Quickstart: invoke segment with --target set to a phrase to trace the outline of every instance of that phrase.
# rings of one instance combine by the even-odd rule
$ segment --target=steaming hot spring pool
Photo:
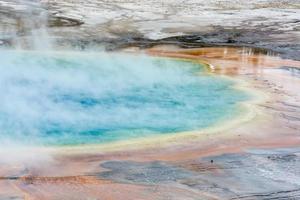
[[[44,53],[25,51],[1,51],[0,57],[1,61],[0,86],[0,141],[17,141],[23,143],[45,145],[66,145],[95,144],[119,141],[197,130],[205,129],[237,116],[242,112],[240,103],[249,99],[249,93],[234,88],[235,83],[230,79],[208,73],[204,66],[195,63],[173,59],[149,57],[141,55],[136,55],[116,53],[109,54],[99,53],[66,52],[62,53]]]

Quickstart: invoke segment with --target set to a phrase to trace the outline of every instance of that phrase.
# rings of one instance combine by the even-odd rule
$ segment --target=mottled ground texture
[[[102,178],[116,181],[122,183],[135,183],[151,185],[160,184],[178,185],[178,187],[189,188],[190,190],[203,191],[208,191],[226,199],[244,199],[248,200],[255,199],[296,199],[300,198],[300,172],[299,168],[300,164],[299,149],[277,149],[272,151],[264,150],[253,150],[240,154],[226,154],[198,159],[185,163],[181,166],[177,162],[177,166],[158,162],[143,163],[126,161],[122,162],[116,161],[112,161],[104,163],[100,166],[110,170],[96,175]]]
[[[243,45],[268,48],[279,52],[285,57],[299,59],[300,47],[300,0],[224,0],[220,1],[210,0],[170,0],[166,1],[156,0],[90,0],[86,1],[80,0],[41,0],[42,4],[49,12],[49,19],[50,33],[59,39],[61,45],[63,41],[84,48],[92,42],[105,44],[107,49],[113,49],[130,45],[147,46],[159,43],[175,43],[185,47],[213,45],[230,45],[239,46]],[[0,43],[8,43],[14,29],[18,29],[17,35],[26,35],[26,30],[20,27],[19,18],[24,19],[24,0],[0,0],[0,38],[4,40]]]
[[[46,199],[57,200],[61,199],[70,200],[97,199],[101,200],[116,199],[132,199],[136,200],[140,199],[179,200],[185,199],[190,200],[215,200],[219,199],[230,200],[296,200],[300,198],[300,172],[299,168],[300,162],[300,152],[298,148],[284,148],[271,150],[253,149],[243,153],[230,153],[187,160],[183,162],[177,161],[132,161],[128,160],[124,161],[107,161],[99,162],[95,160],[88,162],[99,163],[93,167],[94,172],[75,176],[13,176],[0,179],[0,200],[17,199],[35,200]],[[72,164],[76,167],[76,162]]]

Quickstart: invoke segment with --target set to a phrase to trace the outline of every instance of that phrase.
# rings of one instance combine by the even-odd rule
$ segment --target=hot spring
[[[47,145],[67,145],[94,144],[126,140],[204,129],[235,117],[243,111],[239,103],[249,99],[249,95],[242,91],[234,88],[235,83],[229,79],[208,73],[204,66],[190,62],[164,58],[146,57],[148,56],[116,53],[87,53],[81,52],[47,53],[41,53],[34,51],[12,51],[2,50],[0,56],[1,61],[0,86],[0,142],[17,142],[26,144]]]

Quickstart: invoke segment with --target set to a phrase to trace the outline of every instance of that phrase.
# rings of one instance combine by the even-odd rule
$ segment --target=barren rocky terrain
[[[42,0],[40,6],[49,13],[49,33],[59,41],[71,41],[73,45],[85,46],[93,42],[105,44],[106,48],[111,49],[131,45],[145,46],[160,43],[179,43],[183,46],[191,46],[224,45],[260,47],[274,50],[285,57],[299,59],[300,47],[300,4],[299,0],[226,0],[219,1],[209,0],[171,0],[165,1],[155,0]],[[20,27],[19,20],[28,17],[28,7],[34,7],[38,1],[6,0],[0,0],[0,38],[3,44],[8,43],[14,35],[26,35],[26,29]],[[37,16],[38,11],[33,9],[30,15]]]

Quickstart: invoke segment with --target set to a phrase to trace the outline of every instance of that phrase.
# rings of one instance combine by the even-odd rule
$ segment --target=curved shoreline
[[[93,154],[98,152],[105,153],[110,153],[117,152],[121,150],[132,151],[141,150],[146,151],[151,149],[162,148],[185,145],[196,140],[203,141],[207,140],[207,135],[212,135],[218,138],[218,132],[225,132],[226,137],[235,137],[234,134],[229,133],[231,129],[242,127],[246,123],[256,123],[255,118],[259,115],[260,120],[263,118],[267,119],[270,117],[259,110],[256,104],[266,102],[272,98],[269,94],[264,92],[264,90],[259,90],[254,88],[250,80],[246,80],[238,76],[240,75],[232,77],[231,73],[220,74],[215,70],[223,66],[214,66],[208,59],[195,56],[196,55],[185,54],[189,49],[183,49],[182,52],[178,49],[172,50],[172,45],[170,51],[163,49],[161,51],[156,49],[157,48],[141,51],[149,55],[183,60],[189,62],[195,62],[209,67],[212,73],[217,76],[222,76],[223,78],[227,78],[234,81],[234,88],[245,91],[253,96],[252,100],[247,101],[240,103],[242,108],[247,110],[241,116],[237,116],[233,119],[227,120],[214,125],[209,128],[197,131],[190,131],[177,133],[173,133],[169,135],[157,136],[150,136],[144,139],[132,139],[129,141],[123,141],[104,144],[96,144],[77,146],[66,146],[57,148],[58,152],[57,153],[62,155],[65,154]],[[297,61],[285,60],[274,56],[270,56],[281,63],[287,62],[298,63]],[[140,52],[129,48],[129,52],[126,48],[125,51],[130,53],[139,54]],[[191,52],[196,50],[194,49],[190,49]]]
[[[194,62],[199,64],[208,68],[208,73],[211,73],[215,76],[219,76],[223,78],[228,79],[234,82],[233,88],[239,90],[244,91],[253,96],[253,99],[238,103],[239,109],[244,110],[232,119],[225,120],[217,123],[208,128],[205,128],[201,130],[187,131],[175,133],[171,133],[166,135],[151,136],[141,139],[141,138],[98,144],[69,145],[59,146],[30,146],[27,148],[31,151],[39,149],[46,153],[47,152],[53,153],[56,155],[68,155],[93,154],[98,152],[105,153],[110,153],[117,152],[121,150],[130,151],[142,150],[147,152],[147,149],[165,148],[185,145],[196,140],[205,141],[208,135],[218,138],[218,132],[225,132],[226,137],[234,136],[234,134],[229,133],[231,129],[242,127],[243,124],[250,122],[255,124],[255,119],[258,115],[266,119],[271,116],[266,115],[258,109],[257,104],[265,102],[273,98],[262,90],[255,89],[251,81],[241,77],[239,74],[232,76],[231,72],[219,73],[218,70],[223,66],[217,66],[209,61],[210,57],[202,57],[206,53],[201,53],[199,58],[196,52],[211,48],[182,49],[171,46],[167,46],[163,45],[146,50],[141,51],[139,50],[129,48],[117,53],[132,54],[137,56],[140,55],[159,57],[164,57],[170,59],[176,59],[188,62]],[[280,63],[282,59],[272,56],[270,56]],[[297,61],[283,60],[282,62],[288,61],[286,62],[298,63]],[[101,52],[110,57],[112,53]],[[66,54],[72,53],[72,54],[77,52],[66,52]],[[87,53],[100,54],[93,52],[85,52]],[[58,52],[53,52],[55,56]],[[78,51],[79,55],[83,52]],[[210,49],[219,49],[218,47]],[[231,47],[228,49],[236,49]],[[223,138],[225,134],[221,134]]]
[[[229,87],[234,90],[244,92],[247,96],[250,95],[249,100],[244,100],[240,102],[235,102],[235,110],[238,112],[234,115],[230,116],[230,119],[223,119],[205,128],[197,129],[189,131],[177,132],[167,132],[160,134],[155,134],[147,136],[144,138],[139,137],[120,140],[109,142],[78,144],[55,145],[57,144],[42,145],[36,144],[36,148],[43,148],[53,150],[57,150],[63,152],[78,151],[82,152],[82,150],[97,151],[97,150],[106,151],[115,151],[115,150],[132,148],[137,149],[142,149],[155,147],[158,142],[163,146],[171,141],[175,142],[179,144],[179,140],[187,141],[191,138],[201,138],[201,135],[211,134],[229,129],[241,123],[251,120],[255,114],[253,108],[250,104],[257,102],[262,99],[262,95],[252,89],[249,89],[250,86],[245,81],[223,75],[213,73],[211,68],[212,66],[208,63],[204,63],[200,60],[189,59],[170,57],[158,57],[159,60],[163,59],[172,61],[173,60],[183,61],[188,64],[196,63],[197,70],[201,68],[206,68],[205,73],[212,76],[225,80],[228,80],[233,83]],[[109,58],[116,54],[120,54],[120,56],[130,56],[131,59],[142,56],[151,59],[157,57],[153,55],[149,56],[143,52],[132,53],[124,52],[116,52],[112,53],[100,52],[82,52],[78,51],[54,52],[50,51],[44,52],[26,51],[7,50],[13,53],[20,52],[26,56],[29,55],[45,55],[53,56],[54,58],[58,58],[70,55],[71,56],[80,56],[84,57],[95,56],[100,59],[105,56]],[[29,148],[33,149],[35,148],[35,144],[33,143]],[[186,66],[183,62],[182,67]]]
[[[189,141],[205,139],[207,134],[213,135],[217,137],[217,132],[227,131],[235,127],[252,120],[255,118],[257,112],[254,105],[255,104],[265,101],[269,98],[261,92],[253,89],[249,83],[244,80],[223,75],[213,74],[216,76],[221,76],[222,78],[231,80],[234,84],[232,88],[243,91],[250,95],[252,99],[238,103],[239,114],[232,119],[227,119],[217,123],[209,127],[200,130],[188,131],[181,132],[155,136],[148,136],[142,139],[141,138],[124,140],[125,141],[119,141],[100,144],[69,145],[61,146],[56,146],[53,148],[57,149],[59,154],[74,154],[91,153],[95,153],[100,151],[101,153],[118,151],[121,150],[145,150],[151,148],[156,148],[184,144],[189,142]],[[196,62],[202,65],[209,65],[198,60],[192,60],[179,58],[172,58],[176,59],[183,60],[187,62]],[[165,57],[167,58],[171,58],[173,57]]]

